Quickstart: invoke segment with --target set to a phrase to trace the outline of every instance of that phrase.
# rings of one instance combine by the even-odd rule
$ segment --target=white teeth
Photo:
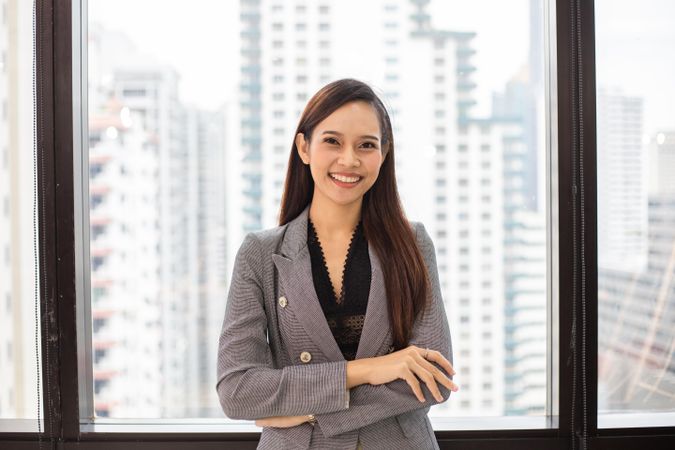
[[[352,183],[357,181],[360,180],[360,177],[347,177],[339,175],[333,174],[328,174],[332,177],[338,180],[343,182],[347,182]]]

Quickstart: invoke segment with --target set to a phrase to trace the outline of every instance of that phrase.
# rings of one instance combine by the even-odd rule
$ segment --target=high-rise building
[[[93,388],[95,414],[99,417],[159,417],[161,410],[159,402],[162,383],[160,343],[161,339],[161,309],[157,300],[160,284],[158,273],[160,259],[157,251],[159,236],[157,232],[158,212],[155,204],[158,191],[156,176],[158,160],[140,123],[140,116],[134,114],[116,98],[112,97],[105,104],[99,105],[90,113],[89,130],[89,200],[90,228],[89,233],[92,333]]]
[[[675,132],[663,130],[654,134],[649,141],[648,260],[643,270],[631,272],[601,268],[599,272],[599,358],[598,362],[599,378],[598,410],[610,412],[639,410],[644,411],[670,411],[675,397],[675,349],[672,326],[675,319],[675,292],[672,287],[672,281],[675,276],[675,187],[672,175],[675,171]]]
[[[649,195],[649,256],[646,267],[640,271],[631,272],[603,268],[599,269],[598,313],[599,317],[598,344],[598,408],[600,412],[643,412],[672,411],[673,401],[675,397],[675,343],[672,324],[675,320],[675,294],[672,281],[675,277],[675,195],[669,193]]]
[[[650,196],[675,195],[675,161],[675,131],[661,131],[652,136],[649,141],[649,187],[648,191]]]
[[[196,215],[190,218],[189,239],[194,240],[195,254],[189,257],[196,257],[195,274],[195,317],[189,318],[194,321],[189,324],[189,349],[185,362],[189,375],[187,417],[216,417],[222,415],[222,408],[213,390],[216,383],[216,363],[217,347],[226,305],[228,278],[225,256],[226,252],[226,182],[229,176],[225,160],[223,126],[225,122],[224,110],[213,112],[189,108],[187,116],[191,179],[197,181],[188,188],[190,198],[189,203],[198,205]]]
[[[0,0],[0,381],[0,418],[36,418],[38,409],[37,351],[36,332],[39,340],[39,320],[35,306],[40,287],[37,278],[40,251],[36,243],[37,217],[34,213],[34,112],[32,64],[33,46],[32,19],[32,3],[15,0]]]
[[[116,328],[126,328],[143,343],[124,340],[115,343],[120,355],[146,355],[143,364],[131,365],[129,359],[100,356],[94,363],[95,384],[100,372],[111,379],[96,392],[95,408],[98,414],[119,417],[194,417],[206,414],[217,406],[217,398],[210,394],[215,384],[215,363],[217,335],[221,322],[214,323],[213,314],[223,314],[225,286],[220,271],[224,271],[225,205],[224,194],[226,182],[223,149],[222,113],[212,113],[185,106],[178,97],[178,75],[175,70],[141,54],[125,36],[105,30],[93,24],[90,28],[90,108],[92,141],[90,159],[95,162],[99,152],[112,152],[108,165],[115,163],[120,169],[111,169],[120,176],[110,180],[100,180],[95,172],[91,174],[91,185],[106,181],[108,195],[115,197],[122,210],[106,211],[109,220],[123,223],[118,240],[100,255],[96,241],[92,241],[91,261],[101,260],[100,266],[92,267],[92,289],[99,276],[98,267],[104,268],[129,246],[142,247],[143,253],[128,263],[127,268],[148,278],[139,291],[126,293],[130,282],[120,280],[111,282],[118,291],[108,295],[115,302],[133,301],[136,309],[130,304],[116,323]],[[122,113],[129,122],[128,129],[118,129],[112,143],[103,139],[111,125],[99,130],[97,123],[118,119]],[[141,169],[128,166],[134,161],[121,155],[145,155],[152,166],[137,181]],[[132,205],[143,202],[145,210],[135,218],[126,217],[125,201]],[[91,307],[94,318],[109,322],[115,314],[109,311],[99,311],[95,298]],[[138,381],[137,386],[152,385],[143,395],[132,396],[131,381]],[[98,211],[92,200],[90,220],[95,221]],[[147,220],[139,224],[125,224],[144,215]],[[137,182],[142,184],[139,189],[125,192]],[[95,348],[100,336],[95,329],[93,338]],[[116,152],[98,145],[117,146]],[[130,375],[146,378],[141,382]]]
[[[504,169],[504,215],[505,339],[505,415],[542,415],[546,413],[547,335],[547,276],[546,207],[543,189],[546,178],[543,164],[546,152],[543,136],[544,124],[544,68],[542,40],[543,32],[542,26],[543,14],[541,2],[531,0],[530,5],[530,60],[507,82],[503,92],[493,94],[493,121],[520,125],[503,145]]]
[[[598,203],[598,247],[599,267],[630,272],[637,272],[643,270],[647,261],[647,153],[643,146],[643,99],[627,95],[620,90],[601,87],[598,91],[597,100],[597,151]]]
[[[451,147],[445,171],[439,173],[436,183],[442,185],[433,192],[437,195],[435,241],[444,294],[448,307],[458,381],[464,392],[447,406],[451,412],[474,415],[500,415],[504,413],[504,363],[505,359],[504,314],[505,305],[504,270],[504,156],[505,144],[513,134],[519,132],[520,124],[495,123],[489,119],[468,119],[460,122],[456,147]]]
[[[505,405],[505,415],[546,415],[547,371],[547,270],[547,242],[546,215],[541,212],[524,209],[516,209],[505,215],[505,261],[504,265],[505,281],[505,385],[504,389]]]
[[[398,186],[408,217],[424,222],[434,241],[443,294],[449,316],[458,382],[464,388],[455,401],[433,407],[460,414],[503,414],[506,404],[504,398],[505,361],[504,210],[506,183],[528,183],[532,170],[521,167],[519,179],[505,179],[504,159],[508,147],[524,147],[523,120],[474,119],[471,113],[476,85],[472,80],[473,33],[437,29],[432,24],[427,1],[322,2],[318,3],[241,0],[241,85],[238,117],[242,141],[228,156],[241,170],[239,191],[229,190],[233,197],[229,203],[243,222],[228,224],[229,260],[233,259],[244,232],[276,225],[293,133],[308,97],[331,80],[348,77],[368,82],[383,99],[388,108],[394,129]],[[541,223],[527,230],[526,242],[540,244]],[[519,189],[520,203],[525,204],[530,200],[523,186]],[[541,330],[545,337],[545,295],[541,299],[544,316]],[[530,357],[540,357],[544,374],[546,361],[538,350]],[[368,30],[368,38],[354,30]]]

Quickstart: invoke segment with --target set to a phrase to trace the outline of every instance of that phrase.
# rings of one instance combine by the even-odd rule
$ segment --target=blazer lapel
[[[384,341],[388,339],[391,335],[391,328],[388,313],[388,305],[383,274],[380,260],[372,246],[368,242],[368,249],[371,265],[371,282],[364,324],[357,350],[356,359],[367,358],[377,356],[378,352]]]
[[[312,274],[311,260],[307,243],[307,225],[309,204],[299,215],[288,223],[280,249],[280,253],[271,254],[277,268],[289,305],[307,333],[330,361],[344,360],[343,354],[335,340],[315,291]],[[391,334],[388,315],[385,288],[380,261],[369,242],[368,249],[371,265],[371,282],[365,319],[356,355],[357,359],[376,356],[382,344]]]

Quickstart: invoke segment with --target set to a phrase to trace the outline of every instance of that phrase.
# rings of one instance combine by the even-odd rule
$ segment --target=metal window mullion
[[[88,0],[72,0],[72,66],[73,118],[73,162],[74,184],[74,230],[76,285],[78,370],[79,380],[79,421],[80,425],[92,423],[95,415],[93,392],[92,309],[91,300],[90,241],[89,190],[88,115],[88,53],[87,48],[88,38]]]
[[[57,224],[55,203],[56,189],[56,180],[54,176],[55,157],[54,152],[55,145],[54,134],[55,127],[54,104],[55,81],[53,77],[53,4],[52,0],[35,0],[35,100],[36,154],[38,237],[40,284],[39,288],[41,357],[40,365],[42,385],[43,432],[36,437],[37,443],[36,448],[51,448],[60,428],[59,376],[58,352],[58,316],[56,312],[58,305],[55,289],[57,282]]]
[[[72,0],[53,0],[53,19],[54,101],[53,107],[54,123],[54,163],[55,191],[54,202],[56,225],[57,262],[56,267],[56,296],[57,300],[53,314],[58,315],[58,357],[60,415],[59,440],[77,440],[79,436],[79,388],[76,303],[75,236],[73,129],[72,12]]]

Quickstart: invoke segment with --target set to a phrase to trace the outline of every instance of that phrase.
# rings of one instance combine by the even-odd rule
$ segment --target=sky
[[[637,7],[635,2],[626,0],[595,0],[596,32],[596,77],[598,86],[618,86],[630,95],[642,96],[645,101],[645,133],[650,134],[665,130],[675,131],[675,24],[675,0],[650,0]]]
[[[106,24],[109,28],[125,32],[133,40],[163,61],[174,65],[182,75],[181,97],[205,108],[217,108],[224,101],[227,90],[213,90],[217,85],[234,87],[234,75],[230,61],[237,55],[237,37],[239,32],[237,0],[207,0],[89,0],[89,18]],[[481,88],[478,108],[486,110],[492,89],[501,89],[510,75],[516,72],[527,58],[527,0],[474,0],[468,1],[446,0],[433,0],[429,8],[434,26],[459,31],[473,31],[478,33],[475,41],[478,51],[474,60],[478,69],[474,78]],[[484,16],[487,4],[494,13]],[[512,30],[514,22],[523,25]],[[510,21],[504,21],[510,14],[515,18]],[[162,7],[159,14],[157,6],[161,3]],[[496,64],[500,69],[494,70]]]
[[[239,17],[238,8],[233,11],[232,6],[237,6],[239,1],[231,0],[88,0],[89,21],[100,21],[107,28],[123,32],[136,42],[143,53],[155,55],[159,61],[172,65],[181,74],[180,97],[188,103],[208,109],[218,109],[226,99],[226,94],[234,89],[236,71],[234,71],[231,62],[236,56],[238,51]]]
[[[518,72],[528,59],[529,45],[529,15],[528,0],[432,0],[429,9],[434,27],[445,30],[475,32],[476,36],[473,41],[477,53],[473,57],[473,62],[477,69],[473,78],[479,87],[475,92],[478,103],[473,113],[485,117],[489,112],[492,92],[502,90],[508,79]]]
[[[89,0],[89,20],[99,20],[109,27],[126,33],[146,51],[177,68],[181,74],[180,95],[184,101],[204,108],[217,109],[235,88],[235,74],[231,64],[237,54],[238,16],[238,0]],[[596,0],[597,44],[597,85],[621,86],[628,95],[638,95],[645,98],[645,131],[649,133],[664,129],[675,129],[675,90],[667,91],[675,79],[675,60],[672,55],[675,44],[675,29],[672,25],[675,14],[675,0],[649,0],[648,7],[634,8],[634,2],[626,0]],[[528,21],[528,0],[432,0],[429,7],[434,28],[476,32],[474,63],[477,68],[473,78],[479,87],[476,92],[478,104],[473,113],[483,117],[488,113],[491,93],[502,89],[507,80],[516,73],[528,57],[529,26]]]

